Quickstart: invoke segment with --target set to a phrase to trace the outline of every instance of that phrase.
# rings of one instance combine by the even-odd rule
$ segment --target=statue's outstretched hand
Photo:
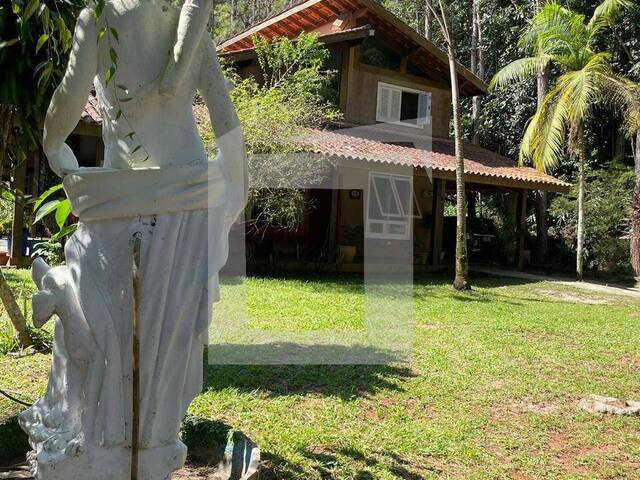
[[[47,157],[51,168],[59,177],[63,177],[68,174],[76,171],[80,168],[76,157],[71,148],[65,143],[63,143],[60,149],[55,153],[47,153]]]

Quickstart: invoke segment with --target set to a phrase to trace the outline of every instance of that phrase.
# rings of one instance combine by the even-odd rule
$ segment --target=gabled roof
[[[424,143],[430,145],[424,149],[391,144],[346,134],[339,131],[312,130],[299,141],[314,152],[339,158],[431,169],[435,178],[455,179],[456,163],[454,142],[448,139],[432,138]],[[569,189],[570,184],[529,167],[519,167],[513,160],[477,146],[465,143],[464,147],[465,167],[465,175],[468,182],[506,187],[565,192]]]
[[[364,138],[360,135],[370,135],[369,130],[356,128],[333,131],[310,129],[298,140],[302,147],[316,153],[338,158],[432,169],[434,177],[455,180],[455,148],[452,139],[430,138],[423,141],[429,148],[412,148]],[[470,182],[510,188],[518,188],[564,192],[568,191],[570,184],[529,167],[520,167],[512,160],[485,149],[469,144],[464,145],[466,179]],[[81,118],[81,123],[99,127],[103,122],[96,96],[90,95]],[[199,118],[206,114],[201,107],[194,106],[194,115]],[[396,131],[391,138],[398,139]],[[377,132],[375,137],[384,140]]]
[[[335,22],[347,12],[356,12],[377,32],[388,36],[398,43],[414,62],[428,72],[434,71],[434,75],[440,79],[449,79],[449,67],[447,54],[425,38],[374,0],[301,0],[301,1],[222,42],[218,47],[219,54],[227,55],[240,50],[249,50],[253,48],[252,37],[257,34],[270,39],[279,36],[294,38],[305,32],[313,31],[325,25]],[[462,65],[457,63],[456,67],[460,84],[460,91],[463,96],[481,95],[488,92],[486,84]]]

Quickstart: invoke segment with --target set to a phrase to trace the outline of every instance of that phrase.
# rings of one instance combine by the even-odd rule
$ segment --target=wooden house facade
[[[294,39],[303,32],[314,32],[330,52],[329,68],[337,72],[335,86],[345,124],[342,129],[309,132],[304,141],[313,151],[328,156],[337,167],[333,192],[312,191],[317,207],[309,213],[306,223],[296,233],[272,235],[270,248],[301,258],[334,258],[334,251],[355,251],[355,264],[361,264],[363,239],[354,239],[354,231],[368,241],[395,242],[400,249],[407,242],[413,242],[416,263],[437,266],[452,257],[454,237],[443,213],[448,194],[455,191],[455,155],[453,142],[449,137],[452,106],[448,59],[445,53],[373,0],[306,0],[220,43],[218,53],[233,64],[241,76],[261,76],[252,41],[255,35],[271,39],[282,36]],[[467,190],[487,193],[502,192],[509,196],[514,216],[512,223],[514,261],[521,269],[526,261],[524,235],[527,192],[536,190],[567,191],[568,184],[527,167],[519,167],[511,160],[488,150],[467,144],[464,148]],[[461,97],[470,97],[487,93],[487,85],[461,65],[456,65]],[[407,184],[414,189],[409,198],[400,198]]]

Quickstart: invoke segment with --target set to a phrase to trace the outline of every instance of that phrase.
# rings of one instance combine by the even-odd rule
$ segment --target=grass
[[[240,428],[261,446],[266,479],[503,479],[634,479],[640,466],[640,419],[592,415],[577,409],[577,401],[592,393],[637,400],[640,393],[640,304],[625,297],[613,297],[546,283],[526,283],[500,278],[477,278],[472,293],[454,293],[445,277],[431,276],[417,279],[414,302],[415,313],[413,363],[409,366],[206,366],[204,392],[191,404],[190,413]],[[303,281],[258,278],[247,281],[251,326],[266,329],[360,328],[363,303],[363,286],[354,278]],[[40,354],[22,358],[0,356],[0,386],[30,399],[43,392],[49,357]],[[14,405],[0,399],[0,419],[18,411]],[[242,295],[242,288],[234,284],[224,286],[222,296]]]

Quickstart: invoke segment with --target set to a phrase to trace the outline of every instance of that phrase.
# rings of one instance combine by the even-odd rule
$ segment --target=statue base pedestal
[[[27,459],[34,479],[59,480],[104,480],[127,479],[131,478],[131,450],[127,448],[89,448],[83,451],[73,453],[38,451],[32,451],[27,454]],[[137,480],[162,480],[169,479],[172,472],[184,465],[187,453],[187,448],[181,441],[173,445],[140,450]],[[114,471],[114,466],[120,466],[119,471]]]

